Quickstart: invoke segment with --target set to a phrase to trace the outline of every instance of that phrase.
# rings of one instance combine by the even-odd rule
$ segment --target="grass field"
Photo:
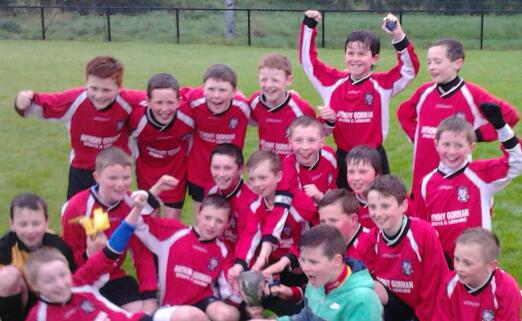
[[[40,91],[51,91],[81,85],[83,80],[83,68],[86,61],[96,55],[109,54],[117,56],[126,66],[124,86],[143,89],[149,76],[157,72],[172,72],[182,84],[197,85],[206,66],[212,63],[223,62],[231,65],[238,73],[240,89],[247,95],[257,88],[257,63],[261,55],[275,49],[200,45],[180,45],[145,43],[130,43],[35,41],[22,41],[2,40],[0,44],[0,115],[2,122],[0,133],[0,214],[0,231],[8,228],[9,200],[16,194],[23,191],[33,191],[43,196],[49,203],[52,227],[58,231],[60,209],[65,199],[68,164],[68,140],[65,127],[61,124],[32,119],[22,119],[13,110],[12,105],[14,96],[18,90],[30,88]],[[492,93],[509,101],[521,111],[522,101],[522,81],[520,51],[470,51],[466,54],[466,61],[462,74],[467,80],[477,82]],[[502,247],[501,266],[513,274],[522,283],[522,232],[522,200],[522,179],[519,177],[496,196],[494,211],[494,229],[500,236]],[[409,182],[411,167],[411,146],[399,128],[392,111],[390,134],[385,144],[393,171]],[[319,104],[319,98],[303,74],[297,62],[297,53],[295,49],[276,49],[290,57],[294,64],[295,79],[292,87],[313,104]],[[424,63],[425,50],[418,50],[422,63],[420,74],[404,93],[392,100],[391,109],[395,110],[399,102],[407,97],[421,83],[428,79]],[[479,144],[474,154],[475,158],[498,155],[498,143]],[[338,66],[342,64],[342,51],[326,49],[318,53],[328,63]],[[386,43],[378,69],[386,68],[394,64],[394,56]],[[256,148],[255,132],[250,128],[245,149],[246,157]],[[190,215],[185,212],[184,217],[190,221]]]

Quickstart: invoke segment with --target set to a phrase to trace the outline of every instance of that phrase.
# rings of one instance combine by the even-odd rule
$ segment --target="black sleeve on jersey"
[[[305,16],[303,20],[303,24],[310,28],[315,28],[319,22],[312,18]]]
[[[287,253],[283,255],[283,256],[287,257],[290,261],[290,266],[293,270],[294,269],[299,267],[299,263],[297,257],[292,253]]]
[[[407,37],[405,36],[402,40],[397,43],[394,43],[393,45],[398,52],[402,51],[402,50],[406,49],[406,48],[409,43],[409,41]]]

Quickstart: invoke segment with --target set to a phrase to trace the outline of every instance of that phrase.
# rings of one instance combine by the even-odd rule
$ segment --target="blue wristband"
[[[110,249],[118,253],[122,253],[125,249],[130,239],[133,234],[136,227],[135,225],[132,225],[123,220],[112,234],[108,242]]]

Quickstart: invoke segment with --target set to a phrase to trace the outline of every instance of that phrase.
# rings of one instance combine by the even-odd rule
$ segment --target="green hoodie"
[[[347,258],[346,263],[351,269],[352,273],[336,288],[325,295],[324,286],[315,288],[308,284],[305,291],[305,306],[300,313],[292,316],[284,316],[276,319],[282,321],[370,321],[381,321],[382,306],[374,290],[374,283],[368,271],[359,261]]]

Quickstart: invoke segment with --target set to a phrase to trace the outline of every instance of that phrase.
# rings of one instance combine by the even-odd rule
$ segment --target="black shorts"
[[[182,209],[184,204],[184,200],[182,200],[182,201],[170,203],[164,203],[164,206],[171,208],[178,209]]]
[[[108,282],[100,289],[100,293],[113,303],[119,306],[121,306],[131,302],[143,300],[139,291],[138,284],[136,280],[131,276],[126,275],[126,276],[111,280]]]
[[[414,313],[413,309],[409,306],[402,300],[393,293],[393,292],[383,285],[386,290],[388,297],[388,301],[386,305],[384,305],[384,321],[416,321],[418,320]]]
[[[346,164],[346,158],[348,154],[348,151],[340,150],[342,149],[337,149],[336,154],[338,173],[337,177],[336,184],[338,188],[342,188],[349,189],[347,181]],[[381,166],[383,175],[390,173],[389,165],[386,153],[381,144],[375,149],[379,152],[381,159]]]
[[[78,168],[70,167],[69,176],[67,196],[67,200],[68,200],[77,193],[92,186],[96,184],[93,175],[94,170],[88,169],[82,169]]]
[[[202,201],[204,197],[204,189],[202,186],[191,183],[193,182],[188,181],[188,194],[192,197],[193,201],[198,202],[202,202]]]
[[[220,300],[216,297],[214,296],[210,296],[201,300],[194,304],[192,305],[195,307],[206,313],[206,310],[209,305],[214,302]]]

